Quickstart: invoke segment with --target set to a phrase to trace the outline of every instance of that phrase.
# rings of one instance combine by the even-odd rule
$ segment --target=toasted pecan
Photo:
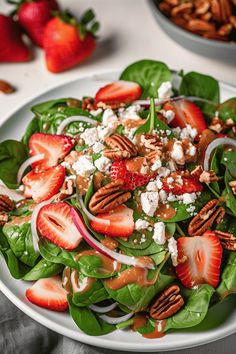
[[[205,231],[210,229],[215,221],[218,225],[221,222],[225,214],[225,210],[223,207],[219,205],[219,201],[217,199],[213,199],[206,204],[191,221],[189,224],[188,229],[188,234],[191,236],[202,235]]]
[[[203,171],[199,177],[199,181],[202,183],[210,183],[218,181],[219,179],[216,175],[214,171],[212,170],[208,171]]]
[[[180,293],[180,288],[176,285],[172,285],[161,293],[154,301],[150,309],[150,315],[153,319],[158,320],[162,320],[172,316],[173,315],[178,311],[181,309],[184,304],[184,302],[183,298]]]
[[[221,244],[224,249],[231,251],[236,251],[236,239],[232,233],[225,232],[218,230],[214,230],[215,234],[219,237],[220,241]]]
[[[93,195],[89,203],[89,208],[91,212],[95,214],[107,212],[112,210],[118,206],[126,202],[131,197],[131,193],[123,190],[121,189],[124,183],[122,180],[115,180],[117,181],[113,181],[102,187]]]
[[[135,157],[137,154],[137,150],[134,144],[128,138],[117,133],[116,133],[105,139],[105,143],[114,151],[125,151],[129,154],[129,158],[131,157]],[[107,149],[106,152],[107,154]]]
[[[11,200],[8,196],[4,195],[1,195],[0,193],[0,212],[9,212],[14,209],[15,209],[15,202]]]
[[[103,150],[103,155],[108,158],[114,160],[118,160],[129,159],[131,156],[130,152],[126,150],[107,149],[106,149]]]
[[[10,94],[14,92],[15,90],[15,88],[8,82],[4,80],[0,80],[0,92],[1,92],[5,94]]]

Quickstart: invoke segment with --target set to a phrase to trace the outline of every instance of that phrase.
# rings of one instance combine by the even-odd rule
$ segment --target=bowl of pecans
[[[236,0],[149,0],[153,13],[163,30],[178,43],[190,50],[199,54],[236,63],[235,55],[236,53]]]

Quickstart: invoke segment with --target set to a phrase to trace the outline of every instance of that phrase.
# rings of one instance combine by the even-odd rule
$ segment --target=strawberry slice
[[[30,171],[29,173],[25,175],[22,181],[25,187],[24,194],[25,198],[31,198],[37,203],[50,199],[54,195],[59,192],[60,188],[61,188],[65,178],[65,169],[62,165],[58,165],[48,168],[47,170],[39,172],[34,171]]]
[[[95,96],[95,103],[102,102],[108,104],[130,103],[140,98],[142,91],[141,87],[137,83],[126,81],[121,80],[114,82],[107,85],[99,89]]]
[[[169,124],[173,127],[177,127],[184,128],[188,124],[195,128],[200,133],[207,128],[206,125],[203,114],[198,106],[191,102],[183,99],[177,101],[167,102],[164,104],[163,108],[165,111],[170,110],[174,111],[175,115],[174,119]]]
[[[59,276],[55,276],[50,278],[45,278],[37,280],[32,287],[27,289],[25,294],[29,301],[38,306],[46,308],[55,311],[61,312],[66,311],[68,307],[67,294],[66,290],[62,286],[62,280]]]
[[[184,286],[188,288],[192,288],[193,286],[206,283],[216,287],[219,281],[220,269],[222,254],[222,248],[218,237],[210,234],[205,234],[202,236],[186,237],[182,237],[178,239],[177,243],[178,253],[178,257],[179,263],[176,268],[176,272],[178,277]]]
[[[49,167],[57,165],[59,160],[64,158],[70,151],[74,147],[75,143],[74,139],[68,136],[60,135],[56,135],[41,133],[34,133],[30,138],[29,142],[29,146],[30,156],[33,156],[39,154],[44,154],[44,159],[36,162],[32,164],[33,168],[41,169],[45,169]]]
[[[180,179],[176,179],[175,178],[173,182],[170,182],[170,177],[164,177],[162,181],[163,183],[163,190],[168,193],[172,193],[175,195],[181,195],[185,193],[193,193],[200,192],[203,190],[203,186],[199,181],[198,179],[192,176],[180,176]]]
[[[64,202],[59,202],[46,205],[41,208],[37,220],[37,228],[42,236],[46,238],[55,244],[64,249],[71,250],[76,248],[79,244],[82,239],[82,237],[74,224],[72,219],[71,212],[72,207]]]
[[[147,184],[154,176],[153,174],[151,175],[145,175],[138,172],[129,171],[127,168],[127,161],[125,160],[118,161],[118,160],[113,162],[111,169],[111,178],[114,180],[120,179],[124,181],[124,185],[121,187],[124,189],[134,190],[139,187]]]
[[[128,237],[133,233],[134,227],[133,210],[124,205],[121,205],[109,212],[96,215],[97,218],[104,220],[110,220],[110,225],[103,224],[102,222],[96,221],[92,221],[90,227],[95,231],[107,235],[114,237]]]

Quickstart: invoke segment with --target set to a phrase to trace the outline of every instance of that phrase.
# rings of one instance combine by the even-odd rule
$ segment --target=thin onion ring
[[[105,219],[101,219],[96,217],[92,214],[89,212],[84,203],[83,200],[82,196],[80,194],[79,198],[80,204],[83,211],[88,218],[89,220],[96,221],[96,222],[102,224],[110,226],[108,225],[110,225],[110,221]]]
[[[59,125],[57,129],[57,133],[55,134],[59,135],[63,133],[64,128],[68,125],[73,122],[83,122],[94,125],[97,124],[97,121],[88,117],[82,116],[72,116],[63,120],[60,125]]]
[[[18,171],[17,176],[17,184],[20,184],[21,181],[24,173],[27,168],[33,163],[42,160],[44,158],[44,154],[38,154],[29,158],[22,163]]]
[[[0,184],[0,194],[2,194],[7,196],[13,200],[15,201],[19,201],[24,199],[24,196],[22,192],[11,189],[9,189],[6,185],[2,184]]]
[[[236,140],[226,137],[222,137],[224,138],[218,138],[212,141],[207,147],[205,154],[203,165],[203,167],[205,171],[209,171],[209,163],[211,155],[214,149],[215,149],[219,146],[224,145],[228,145],[232,146],[236,148]]]
[[[129,320],[133,315],[133,313],[129,313],[120,317],[113,317],[103,314],[105,315],[99,315],[100,318],[104,321],[110,324],[118,324],[125,321]]]
[[[113,309],[117,307],[118,303],[116,302],[113,303],[113,304],[106,306],[98,306],[93,304],[89,306],[90,309],[97,313],[101,313],[103,314],[113,310]]]

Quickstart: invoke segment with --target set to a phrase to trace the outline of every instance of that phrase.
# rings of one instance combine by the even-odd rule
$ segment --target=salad
[[[173,80],[171,70],[163,63],[151,60],[142,60],[129,65],[121,74],[119,80],[100,88],[94,97],[72,98],[60,98],[32,106],[33,117],[21,141],[7,140],[0,143],[0,249],[12,276],[29,283],[25,296],[32,304],[56,311],[68,311],[78,327],[88,335],[99,336],[120,329],[129,328],[147,338],[160,338],[168,331],[192,327],[203,321],[209,309],[236,291],[236,97],[221,103],[218,82],[213,78],[196,72],[178,73],[179,83]]]

